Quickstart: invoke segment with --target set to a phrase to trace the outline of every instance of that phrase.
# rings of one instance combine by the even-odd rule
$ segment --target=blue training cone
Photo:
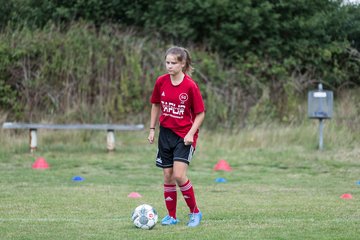
[[[85,180],[84,179],[84,178],[80,176],[76,176],[72,178],[72,180],[77,182]]]
[[[215,182],[220,183],[224,183],[228,181],[224,178],[216,178]]]

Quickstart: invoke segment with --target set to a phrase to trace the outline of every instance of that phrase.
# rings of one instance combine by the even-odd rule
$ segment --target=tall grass
[[[157,35],[142,33],[130,28],[124,28],[118,25],[105,24],[99,27],[83,22],[77,22],[64,29],[48,23],[43,29],[31,29],[24,27],[13,29],[7,29],[0,33],[0,53],[2,60],[0,64],[0,104],[9,121],[56,122],[145,122],[150,107],[149,99],[156,77],[165,72],[163,64],[164,51],[173,43],[158,39]],[[304,110],[305,91],[309,87],[290,74],[281,77],[281,81],[264,73],[271,70],[270,63],[261,63],[259,58],[251,59],[246,58],[232,66],[226,66],[223,59],[217,54],[205,50],[205,46],[191,46],[187,46],[192,53],[195,71],[193,76],[201,88],[207,108],[208,119],[205,124],[212,128],[232,129],[275,120],[286,123],[298,123],[302,121]],[[358,87],[352,94],[359,95]],[[306,75],[299,80],[305,81]]]
[[[154,46],[157,42],[150,42],[145,38],[136,37],[136,33],[109,26],[104,26],[99,30],[88,24],[78,23],[73,25],[66,31],[62,31],[52,25],[40,30],[32,30],[25,28],[20,28],[10,33],[1,35],[3,43],[8,48],[14,62],[7,68],[11,68],[11,85],[18,85],[20,101],[24,103],[23,110],[23,117],[28,121],[38,121],[47,118],[56,117],[61,122],[69,119],[80,122],[108,122],[120,120],[126,121],[132,118],[127,115],[141,117],[141,111],[148,106],[148,98],[156,76],[160,72],[158,63],[155,67],[151,64],[161,62],[162,57],[156,49],[163,49],[158,46]]]

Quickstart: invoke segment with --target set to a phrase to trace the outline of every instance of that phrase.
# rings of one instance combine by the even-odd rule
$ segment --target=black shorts
[[[184,145],[184,139],[179,136],[169,129],[160,126],[160,130],[158,144],[158,150],[156,160],[156,166],[163,168],[169,168],[173,167],[174,161],[178,161],[183,162],[189,165],[193,155],[195,148],[191,145]]]

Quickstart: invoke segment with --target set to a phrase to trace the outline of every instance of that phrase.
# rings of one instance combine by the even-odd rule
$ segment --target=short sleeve
[[[160,103],[161,99],[159,98],[161,97],[160,94],[160,81],[159,77],[156,81],[150,100],[151,103]]]
[[[192,89],[193,99],[193,112],[196,114],[203,112],[205,112],[205,105],[199,88],[197,84],[195,83]]]

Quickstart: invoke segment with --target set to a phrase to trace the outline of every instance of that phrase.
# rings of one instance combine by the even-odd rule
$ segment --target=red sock
[[[176,185],[174,184],[164,184],[164,197],[167,210],[168,210],[169,216],[174,217],[172,218],[176,219],[176,215],[177,199],[177,194]]]
[[[190,213],[197,213],[199,212],[199,208],[198,210],[197,206],[194,191],[194,190],[190,181],[189,179],[184,185],[180,186],[180,189],[187,204],[190,210]]]

